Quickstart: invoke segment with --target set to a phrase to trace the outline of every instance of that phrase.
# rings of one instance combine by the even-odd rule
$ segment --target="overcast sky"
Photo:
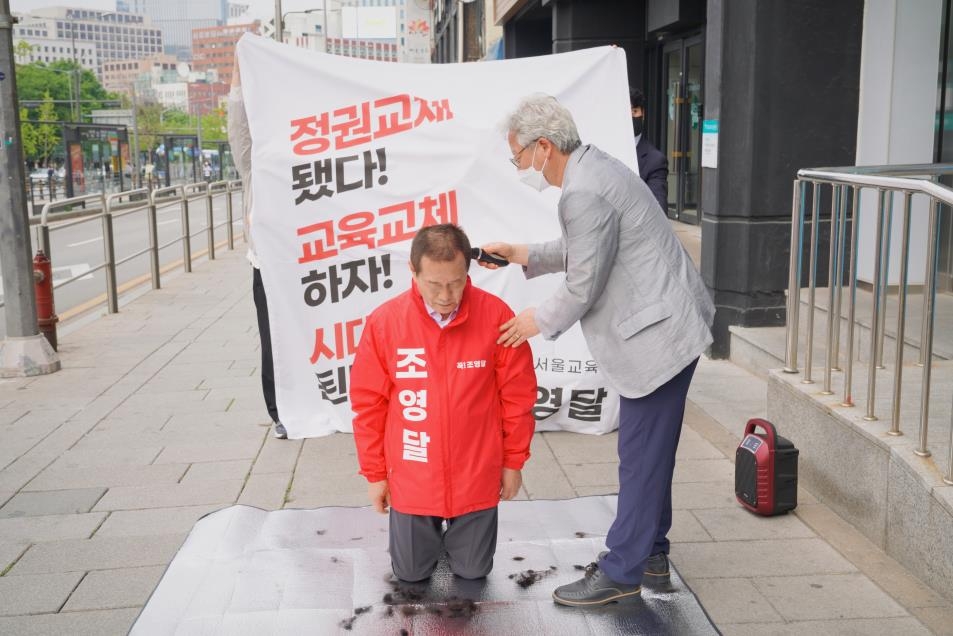
[[[110,10],[115,10],[115,0],[77,0],[58,2],[47,0],[11,0],[11,8],[13,12],[28,12],[35,9],[56,6]],[[250,5],[252,14],[256,17],[267,19],[274,17],[275,5],[274,0],[245,0],[241,3]],[[321,0],[282,0],[282,11],[302,10],[310,8],[319,8],[323,6]]]

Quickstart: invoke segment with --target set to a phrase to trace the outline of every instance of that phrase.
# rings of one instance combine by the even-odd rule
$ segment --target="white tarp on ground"
[[[402,585],[393,578],[387,546],[387,517],[367,508],[331,508],[267,511],[236,505],[200,519],[168,568],[129,634],[135,636],[354,634],[389,636],[403,633],[424,636],[446,635],[555,634],[599,635],[666,634],[712,636],[718,633],[673,565],[671,583],[645,584],[641,598],[592,610],[569,609],[553,604],[551,590],[581,577],[583,568],[603,549],[605,533],[616,513],[616,496],[600,496],[558,501],[509,501],[500,503],[499,533],[493,569],[486,579],[465,581],[450,574],[444,558],[431,578],[420,585]]]
[[[301,438],[351,430],[347,375],[365,316],[380,303],[409,288],[407,260],[410,241],[418,228],[437,222],[458,222],[476,245],[493,240],[534,243],[559,237],[555,206],[560,192],[552,187],[541,195],[519,182],[500,123],[524,96],[537,91],[554,95],[573,112],[583,142],[595,144],[637,170],[628,104],[625,57],[621,48],[605,47],[542,57],[465,64],[423,65],[372,62],[297,49],[247,34],[238,45],[245,100],[253,142],[254,237],[269,304],[279,412],[291,438]],[[617,427],[618,399],[601,378],[577,325],[557,341],[531,340],[538,376],[537,429],[603,433]],[[546,298],[564,278],[558,274],[527,282],[517,266],[493,272],[472,265],[473,283],[503,297],[517,312]]]

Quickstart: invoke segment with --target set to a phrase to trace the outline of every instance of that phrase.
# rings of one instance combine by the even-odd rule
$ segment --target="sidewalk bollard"
[[[57,350],[57,340],[56,325],[58,318],[55,313],[53,295],[52,272],[51,262],[41,248],[36,254],[33,262],[38,325],[40,331],[47,339],[54,351]]]

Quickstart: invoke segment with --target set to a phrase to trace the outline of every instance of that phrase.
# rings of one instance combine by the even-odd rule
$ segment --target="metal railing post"
[[[191,237],[189,215],[189,202],[184,186],[181,191],[181,218],[183,251],[183,266],[186,273],[191,273]]]
[[[876,381],[877,349],[879,340],[878,327],[880,323],[880,297],[882,293],[881,278],[882,274],[883,240],[885,213],[885,190],[879,187],[878,192],[877,225],[876,230],[873,286],[874,296],[872,306],[872,316],[870,330],[870,354],[868,363],[867,396],[866,414],[863,419],[869,421],[878,419],[874,414],[874,408]]]
[[[207,228],[206,227],[208,256],[209,260],[214,260],[215,258],[214,220],[212,196],[212,190],[209,183],[205,185],[206,216]]]
[[[798,373],[797,365],[799,320],[800,288],[801,267],[803,244],[804,201],[806,193],[806,183],[796,179],[793,182],[789,272],[788,301],[786,321],[787,348],[784,372],[789,373]]]
[[[834,351],[834,330],[839,327],[839,315],[835,318],[836,302],[835,293],[838,264],[838,246],[840,215],[839,186],[831,186],[831,215],[829,245],[828,276],[828,303],[824,377],[822,395],[832,395],[831,384],[832,369],[837,363]]]
[[[884,195],[888,197],[886,217],[886,230],[883,237],[881,290],[879,314],[880,320],[877,330],[878,335],[877,358],[877,369],[885,369],[883,358],[884,344],[886,329],[886,310],[889,286],[890,254],[892,238],[892,228],[894,197],[893,191],[886,191]]]
[[[161,288],[161,275],[159,255],[159,246],[157,216],[157,209],[153,191],[146,191],[149,203],[147,211],[147,221],[149,233],[150,259],[150,265],[152,284],[152,288],[156,290]]]
[[[46,202],[41,210],[39,228],[40,226],[40,233],[38,239],[39,248],[43,250],[47,257],[52,261],[50,237],[48,218],[52,202]]]
[[[816,280],[816,267],[819,233],[817,228],[820,210],[820,183],[815,181],[812,190],[812,210],[809,255],[808,308],[806,329],[807,333],[804,374],[801,382],[805,384],[812,384],[813,347]]]
[[[107,303],[109,313],[118,313],[118,294],[115,259],[115,250],[111,209],[112,205],[112,197],[103,200],[103,233]]]
[[[948,468],[947,473],[943,478],[944,484],[953,485],[953,409],[951,409],[951,424],[949,446]]]
[[[947,473],[943,478],[944,484],[953,485],[953,408],[951,408],[951,423],[949,440],[948,445],[949,452]]]
[[[900,415],[904,345],[906,299],[907,301],[907,283],[909,248],[912,192],[904,192],[904,198],[900,268],[898,286],[898,310],[895,365],[894,373],[891,427],[888,431],[888,435],[898,436],[903,434],[900,428]]]
[[[837,266],[835,270],[837,274],[835,282],[836,328],[834,329],[833,350],[834,370],[841,371],[840,358],[841,323],[844,270],[846,255],[846,227],[847,221],[848,187],[839,185],[838,190],[840,194],[838,248]]]
[[[918,447],[913,451],[917,456],[928,457],[932,454],[927,447],[928,441],[929,404],[931,388],[932,358],[935,316],[936,279],[939,255],[939,200],[933,199],[929,218],[926,279],[924,289],[924,335],[920,347],[926,351],[922,374],[919,437]]]
[[[927,335],[927,329],[928,313],[926,310],[927,305],[926,292],[924,289],[924,295],[923,304],[924,308],[921,319],[921,335],[920,340],[921,344],[919,352],[918,362],[918,366],[924,366],[926,358],[926,349],[924,345]],[[939,176],[935,176],[931,178],[931,182],[935,184],[939,183]],[[934,205],[939,207],[939,202],[934,201]]]
[[[233,216],[233,203],[232,194],[233,190],[230,182],[226,184],[225,194],[226,200],[226,229],[228,249],[230,250],[234,250],[234,239]]]
[[[858,258],[857,248],[859,228],[859,206],[861,187],[854,185],[853,190],[851,233],[851,247],[849,281],[849,296],[847,326],[847,350],[845,359],[844,398],[841,406],[850,407],[854,406],[852,391],[852,381],[854,361],[854,330],[856,311],[856,274]]]

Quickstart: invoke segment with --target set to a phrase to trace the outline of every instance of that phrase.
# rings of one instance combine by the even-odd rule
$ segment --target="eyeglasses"
[[[520,168],[520,156],[529,146],[539,142],[539,137],[524,146],[515,154],[509,160],[516,168]]]

